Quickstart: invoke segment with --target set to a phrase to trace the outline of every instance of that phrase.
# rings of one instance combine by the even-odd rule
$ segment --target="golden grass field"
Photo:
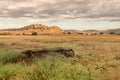
[[[29,49],[33,49],[48,48],[59,47],[72,48],[75,52],[75,58],[71,59],[74,61],[72,61],[74,65],[71,66],[77,65],[77,67],[82,66],[88,69],[88,71],[98,71],[98,77],[94,79],[94,78],[83,79],[75,78],[72,79],[66,78],[62,80],[120,80],[120,75],[119,77],[120,71],[120,36],[116,35],[79,35],[39,35],[35,36],[19,35],[1,35],[0,38],[0,54],[6,52],[6,50],[15,50],[19,52]],[[12,80],[12,79],[17,80],[21,80],[11,77],[5,80]],[[53,78],[51,79],[42,79],[44,80],[57,80],[57,78]],[[64,63],[65,66],[66,64],[69,68],[70,65],[67,65],[67,63]],[[0,78],[0,80],[4,80],[6,79],[4,78]],[[32,80],[42,80],[40,79],[34,79]],[[2,65],[1,68],[5,66],[3,65]],[[61,66],[63,66],[62,64]],[[59,78],[58,80],[60,80]]]

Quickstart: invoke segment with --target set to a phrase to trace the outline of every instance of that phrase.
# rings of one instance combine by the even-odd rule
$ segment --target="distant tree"
[[[24,32],[22,35],[26,35]]]
[[[97,35],[97,33],[92,34],[95,35]]]
[[[114,34],[114,32],[110,32],[109,34]]]
[[[37,35],[37,32],[32,32],[31,36],[32,35]]]
[[[99,34],[101,35],[105,33],[101,32]]]
[[[73,34],[71,32],[67,32],[67,34]]]

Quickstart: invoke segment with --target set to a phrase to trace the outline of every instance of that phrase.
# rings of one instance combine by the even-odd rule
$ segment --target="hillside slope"
[[[116,34],[120,34],[120,28],[116,28],[118,29],[112,29],[106,30],[106,33],[111,33]]]

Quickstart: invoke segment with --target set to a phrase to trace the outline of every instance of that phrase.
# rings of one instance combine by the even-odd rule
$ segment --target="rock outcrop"
[[[46,49],[34,50],[26,50],[22,53],[24,54],[28,57],[30,58],[33,57],[40,57],[44,55],[51,54],[49,55],[60,55],[60,54],[65,56],[66,57],[74,57],[75,55],[74,51],[72,50],[74,49],[66,49],[61,47],[57,47],[57,48]],[[55,54],[53,54],[53,53],[54,53]]]
[[[55,33],[53,34],[58,33],[63,33],[65,31],[63,30],[57,26],[52,26],[50,27],[45,25],[39,24],[30,24],[32,25],[28,25],[22,28],[21,29],[21,30],[28,31],[35,31],[39,33],[44,33],[42,34],[46,33],[48,34]]]
[[[26,30],[44,30],[48,28],[49,27],[41,24],[32,24],[30,25],[25,26],[21,29]]]

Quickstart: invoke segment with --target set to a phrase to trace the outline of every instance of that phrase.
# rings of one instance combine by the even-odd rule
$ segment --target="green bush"
[[[14,60],[17,59],[20,54],[18,53],[16,52],[18,51],[10,50],[6,50],[6,52],[0,53],[0,63],[5,64]]]
[[[17,77],[16,76],[19,74],[22,67],[21,68],[21,64],[7,64],[5,65],[0,67],[0,80],[19,80],[15,78]]]

